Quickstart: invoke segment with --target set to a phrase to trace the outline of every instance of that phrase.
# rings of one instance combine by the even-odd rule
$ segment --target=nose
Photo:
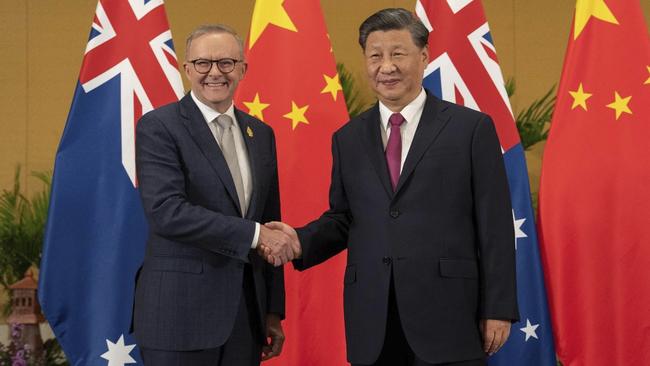
[[[216,61],[213,61],[211,67],[210,71],[209,71],[208,75],[215,76],[219,76],[224,74],[219,70],[219,69]]]
[[[380,73],[389,74],[395,72],[397,68],[390,58],[384,58],[381,63],[379,69]]]

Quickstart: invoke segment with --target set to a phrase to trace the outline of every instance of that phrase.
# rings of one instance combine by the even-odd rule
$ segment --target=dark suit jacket
[[[252,174],[253,192],[246,218],[242,218],[234,184],[226,162],[203,116],[188,93],[183,99],[150,112],[143,116],[137,125],[136,144],[137,175],[141,197],[150,229],[144,262],[136,286],[134,312],[134,330],[139,346],[167,350],[192,350],[219,347],[226,341],[232,330],[242,290],[244,263],[251,262],[259,310],[259,321],[263,326],[266,313],[284,314],[284,283],[282,267],[274,269],[255,254],[249,255],[255,228],[254,223],[280,219],[280,209],[275,142],[272,128],[236,109],[235,113],[246,143]]]
[[[484,357],[477,319],[488,318],[514,320],[518,318],[515,277],[514,234],[508,186],[501,150],[493,123],[487,115],[428,95],[422,116],[395,191],[391,187],[380,132],[380,113],[377,105],[350,121],[333,135],[333,168],[330,195],[330,209],[317,220],[298,230],[303,250],[302,259],[293,263],[300,270],[319,264],[347,247],[348,259],[344,280],[344,303],[348,360],[353,363],[372,363],[378,358],[384,341],[391,273],[393,277],[400,319],[408,342],[418,357],[430,363],[450,362]]]

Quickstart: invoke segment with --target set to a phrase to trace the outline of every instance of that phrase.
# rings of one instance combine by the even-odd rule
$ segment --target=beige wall
[[[0,107],[3,112],[0,121],[0,188],[10,188],[15,164],[20,163],[23,167],[23,180],[31,170],[47,170],[52,168],[54,157],[70,105],[97,0],[2,0],[0,6]],[[516,77],[518,88],[513,107],[516,112],[559,80],[574,4],[574,0],[483,0],[505,77]],[[413,9],[415,0],[321,0],[337,60],[344,63],[359,77],[363,76],[360,54],[356,41],[358,25],[369,14],[381,8],[396,6]],[[166,7],[179,58],[183,58],[184,37],[196,24],[212,22],[229,23],[243,34],[247,33],[254,0],[166,0]],[[41,189],[37,180],[27,179],[27,188],[31,191]],[[646,19],[650,19],[650,0],[641,0]]]

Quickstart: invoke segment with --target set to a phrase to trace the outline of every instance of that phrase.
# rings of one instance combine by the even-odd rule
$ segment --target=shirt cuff
[[[260,223],[255,222],[255,232],[251,246],[252,250],[253,249],[257,248],[259,238],[260,228]]]

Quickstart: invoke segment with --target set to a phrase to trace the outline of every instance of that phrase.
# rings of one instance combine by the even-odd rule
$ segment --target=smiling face
[[[364,53],[368,78],[370,84],[380,101],[393,111],[397,112],[417,97],[421,90],[424,71],[428,62],[428,50],[426,46],[422,48],[416,46],[408,29],[399,30],[375,31],[369,34],[365,46]]]
[[[191,62],[185,61],[184,66],[185,74],[191,84],[191,89],[199,100],[221,113],[225,112],[232,104],[233,96],[239,82],[244,76],[246,69],[246,64],[242,62],[236,63],[233,71],[224,75],[214,63],[209,73],[205,74],[198,73]],[[202,35],[192,40],[187,52],[186,60],[194,60],[198,59],[215,60],[227,58],[243,60],[243,53],[240,44],[232,34],[224,33],[210,33]]]

